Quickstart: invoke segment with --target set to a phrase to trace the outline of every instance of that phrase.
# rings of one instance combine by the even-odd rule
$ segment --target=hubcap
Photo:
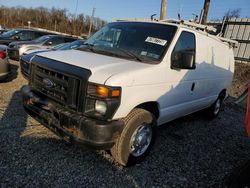
[[[130,152],[133,156],[137,157],[142,155],[148,148],[151,142],[152,138],[152,127],[148,124],[145,123],[143,124],[137,128],[137,129],[133,134],[131,138],[130,144],[131,148],[131,152]]]
[[[222,100],[218,99],[215,104],[214,113],[216,115],[219,113],[221,105],[221,101]]]

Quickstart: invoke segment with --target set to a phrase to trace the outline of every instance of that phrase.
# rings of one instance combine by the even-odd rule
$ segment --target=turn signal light
[[[103,86],[96,86],[96,93],[101,97],[108,97],[109,91],[109,89],[107,87]]]
[[[94,84],[90,83],[88,86],[88,92],[87,90],[88,95],[92,96],[97,97],[105,98],[114,97],[116,98],[121,96],[121,88],[117,87],[109,86]]]
[[[120,95],[120,90],[113,90],[111,94],[112,97],[119,97]]]

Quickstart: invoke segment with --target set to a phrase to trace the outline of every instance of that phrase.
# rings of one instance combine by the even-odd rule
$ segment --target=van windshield
[[[162,24],[155,23],[133,22],[115,22],[107,25],[97,32],[85,42],[85,45],[79,50],[85,50],[87,49],[95,53],[100,53],[106,55],[116,56],[128,59],[132,59],[143,62],[150,63],[157,63],[161,60],[170,44],[175,33],[177,28],[174,26]]]

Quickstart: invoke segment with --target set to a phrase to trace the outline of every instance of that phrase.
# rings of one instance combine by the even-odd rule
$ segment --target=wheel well
[[[219,96],[220,98],[225,99],[226,97],[226,89],[224,89],[220,92]]]
[[[159,110],[159,106],[157,102],[145,102],[147,103],[143,103],[137,106],[136,108],[141,108],[146,110],[152,113],[153,115],[154,113],[155,118],[158,119],[160,113]]]

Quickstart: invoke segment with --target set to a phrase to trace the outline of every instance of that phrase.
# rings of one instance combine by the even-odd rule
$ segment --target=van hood
[[[149,68],[153,65],[138,62],[120,58],[103,55],[90,52],[88,52],[77,50],[67,50],[65,51],[58,51],[39,53],[38,57],[39,56],[51,59],[76,66],[84,68],[90,70],[92,74],[89,79],[90,82],[100,83],[101,84],[105,84],[106,80],[115,75],[121,73],[123,73],[140,70],[147,68]]]

